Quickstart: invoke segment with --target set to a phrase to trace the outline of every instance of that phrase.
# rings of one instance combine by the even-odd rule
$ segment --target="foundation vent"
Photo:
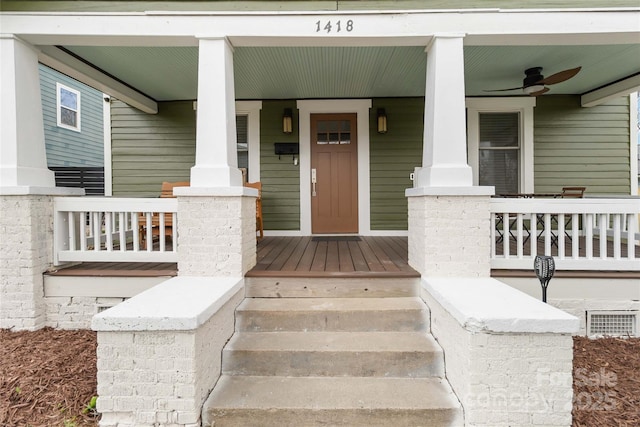
[[[587,331],[589,336],[637,336],[638,328],[638,312],[634,311],[587,311]]]

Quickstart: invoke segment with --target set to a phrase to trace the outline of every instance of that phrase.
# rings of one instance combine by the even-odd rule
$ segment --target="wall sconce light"
[[[287,134],[291,134],[292,132],[292,120],[293,116],[291,108],[287,108],[284,110],[283,119],[283,133]]]
[[[383,134],[387,133],[387,118],[386,113],[384,108],[378,108],[377,113],[377,132],[381,134]]]

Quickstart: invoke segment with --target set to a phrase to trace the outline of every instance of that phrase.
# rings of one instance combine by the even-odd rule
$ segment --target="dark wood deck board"
[[[384,250],[379,243],[383,240],[382,239],[378,239],[368,236],[363,238],[369,245],[382,266],[384,267],[385,271],[398,271],[400,270],[394,262],[388,255]]]
[[[369,266],[365,259],[358,242],[352,241],[347,242],[351,255],[352,263],[353,261],[354,270],[361,271],[370,271]]]
[[[355,271],[354,265],[351,252],[349,248],[348,242],[342,241],[338,243],[339,271],[346,272]]]
[[[382,272],[386,270],[377,257],[373,250],[369,245],[367,241],[363,239],[361,242],[358,242],[358,245],[368,265],[370,271]]]
[[[323,241],[318,242],[313,260],[311,266],[310,271],[325,271],[328,243],[329,242]]]

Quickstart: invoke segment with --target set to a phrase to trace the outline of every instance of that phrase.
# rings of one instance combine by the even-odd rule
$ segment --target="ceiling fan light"
[[[528,95],[529,95],[532,93],[538,92],[544,90],[545,86],[543,85],[533,85],[531,86],[525,87],[523,88],[523,92]]]

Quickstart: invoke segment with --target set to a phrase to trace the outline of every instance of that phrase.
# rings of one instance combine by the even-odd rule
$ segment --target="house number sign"
[[[331,33],[332,31],[338,33],[342,31],[350,32],[353,31],[354,25],[353,20],[348,20],[344,22],[340,20],[336,21],[330,21],[332,20],[325,21],[321,21],[319,20],[315,23],[316,27],[315,33],[323,31],[327,33]]]

